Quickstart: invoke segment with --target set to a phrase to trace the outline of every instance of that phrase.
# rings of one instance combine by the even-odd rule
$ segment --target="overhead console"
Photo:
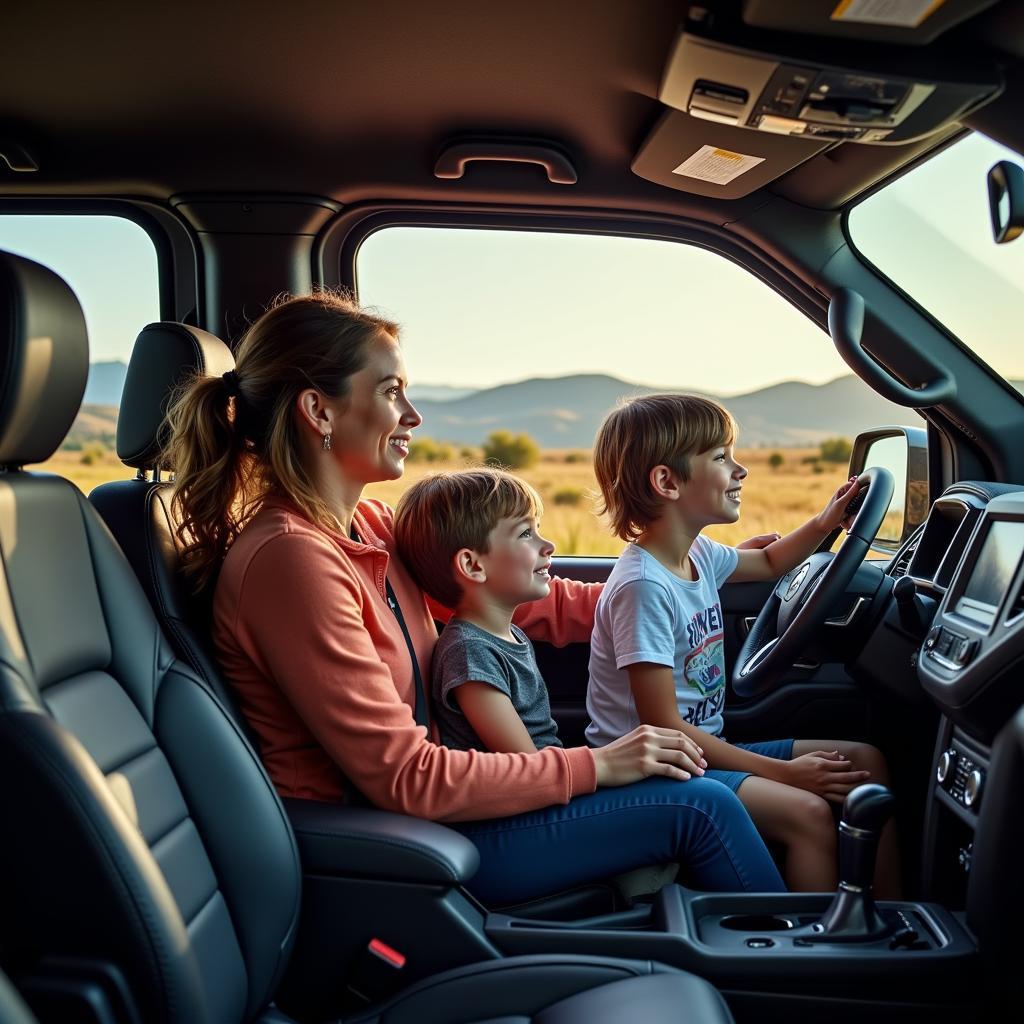
[[[999,72],[989,60],[973,62],[959,51],[955,61],[945,60],[933,47],[880,45],[865,24],[863,39],[850,38],[859,28],[845,17],[864,5],[842,4],[845,39],[795,35],[760,31],[756,18],[787,5],[745,4],[745,23],[704,7],[692,8],[665,66],[658,98],[668,109],[648,137],[631,166],[636,174],[669,187],[713,197],[736,200],[777,178],[824,149],[843,143],[886,146],[901,145],[952,130],[960,119],[997,96],[1002,88]],[[960,2],[960,17],[988,5]],[[807,30],[821,30],[816,21]]]
[[[879,71],[867,54],[850,54],[842,64],[811,51],[799,57],[751,51],[683,31],[669,60],[660,92],[661,101],[692,116],[757,131],[815,139],[889,145],[904,143],[927,136],[993,98],[1001,88],[993,72],[976,68],[973,74],[955,74],[950,65],[936,66],[920,51],[899,64],[904,74]]]

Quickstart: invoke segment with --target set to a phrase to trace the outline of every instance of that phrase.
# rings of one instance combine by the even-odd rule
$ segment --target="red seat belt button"
[[[387,963],[395,969],[399,969],[403,968],[406,962],[406,957],[377,938],[373,938],[370,942],[367,947],[370,953]]]

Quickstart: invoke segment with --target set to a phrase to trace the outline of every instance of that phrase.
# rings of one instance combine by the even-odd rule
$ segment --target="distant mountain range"
[[[409,389],[424,422],[418,434],[460,444],[480,445],[493,430],[503,429],[530,434],[543,448],[590,448],[601,420],[620,398],[686,388],[654,388],[638,385],[607,375],[590,374],[548,378],[537,378],[480,390],[426,385]],[[740,423],[740,446],[813,446],[828,436],[852,437],[870,427],[892,424],[914,424],[920,421],[914,412],[886,401],[851,374],[821,385],[790,381],[722,400]],[[119,404],[126,368],[122,362],[92,363],[84,401],[91,406],[115,406]],[[1012,381],[1017,390],[1024,391],[1024,381]]]

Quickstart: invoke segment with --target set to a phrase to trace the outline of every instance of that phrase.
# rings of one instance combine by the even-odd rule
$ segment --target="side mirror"
[[[1010,161],[1000,161],[989,170],[987,178],[991,221],[994,240],[998,244],[1004,244],[1017,238],[1024,230],[1024,169]]]
[[[927,433],[924,428],[892,426],[879,428],[859,434],[854,443],[850,461],[850,475],[860,474],[867,466],[880,466],[892,472],[895,482],[893,496],[887,513],[873,546],[881,550],[895,552],[917,527],[925,521],[929,508]]]

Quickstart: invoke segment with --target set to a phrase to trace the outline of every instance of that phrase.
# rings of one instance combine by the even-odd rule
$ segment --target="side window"
[[[740,523],[709,529],[709,535],[729,544],[763,532],[790,530],[821,509],[845,476],[852,439],[861,431],[880,424],[906,422],[909,412],[883,400],[849,373],[826,334],[767,286],[735,264],[707,250],[671,242],[602,236],[512,231],[395,227],[372,234],[359,249],[356,268],[359,297],[401,323],[412,398],[423,417],[403,480],[370,488],[370,493],[394,504],[404,487],[424,473],[493,457],[524,475],[545,500],[544,529],[561,554],[617,554],[623,546],[594,514],[596,484],[591,465],[591,446],[602,418],[622,396],[659,391],[696,391],[720,398],[739,422],[738,453],[749,471]]]
[[[127,471],[117,459],[114,449],[117,414],[126,368],[134,340],[142,326],[160,318],[158,262],[155,247],[146,233],[136,224],[121,217],[82,215],[0,215],[0,249],[45,265],[60,275],[74,291],[84,311],[90,343],[90,370],[82,408],[61,448],[42,468],[70,478],[86,493],[99,483],[124,476]]]

